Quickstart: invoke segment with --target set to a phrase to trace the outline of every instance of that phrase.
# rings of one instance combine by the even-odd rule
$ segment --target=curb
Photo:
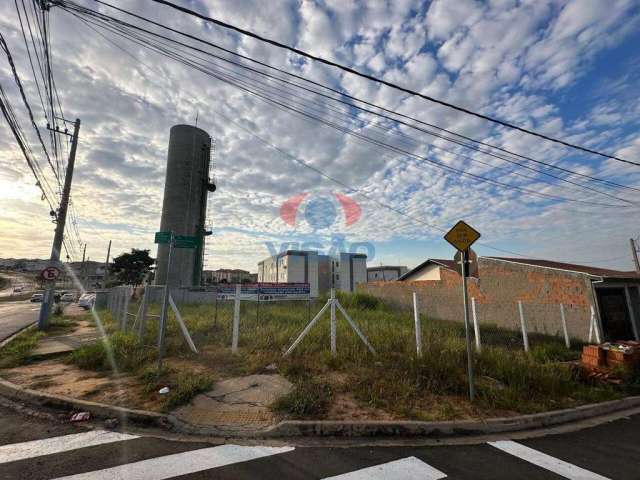
[[[37,326],[38,322],[34,320],[34,323],[32,323],[21,328],[17,331],[12,334],[8,337],[1,341],[0,342],[0,348],[2,348],[8,344],[16,338],[21,334],[28,330],[33,329]]]
[[[273,426],[263,430],[239,430],[231,428],[193,425],[182,421],[173,416],[148,411],[131,409],[71,398],[66,396],[54,395],[24,388],[0,378],[0,396],[34,406],[50,407],[63,410],[88,411],[95,417],[103,419],[114,418],[122,419],[122,423],[132,423],[144,426],[153,426],[185,434],[253,438],[318,437],[412,437],[445,438],[515,432],[545,428],[600,416],[640,406],[640,396],[628,397],[622,399],[581,406],[575,408],[513,417],[488,419],[484,421],[452,421],[434,422],[412,421],[306,421],[284,420]]]
[[[131,409],[72,398],[66,396],[49,394],[21,387],[6,380],[0,378],[0,395],[10,400],[25,403],[32,406],[38,406],[70,411],[89,411],[95,418],[106,419],[115,418],[119,419],[124,423],[133,423],[146,426],[152,426],[166,428],[170,425],[166,415],[148,411]]]

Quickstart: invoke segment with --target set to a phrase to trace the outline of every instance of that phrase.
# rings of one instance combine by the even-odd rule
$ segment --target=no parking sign
[[[60,271],[57,267],[51,266],[49,266],[44,269],[41,273],[42,278],[49,281],[57,279],[60,275]]]

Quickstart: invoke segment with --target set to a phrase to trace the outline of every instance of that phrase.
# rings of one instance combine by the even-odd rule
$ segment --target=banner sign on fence
[[[259,283],[255,284],[241,284],[241,300],[260,301],[297,300],[308,300],[310,293],[310,285],[307,283]],[[230,300],[235,298],[235,284],[223,285],[219,284],[217,288],[218,299],[223,300]]]

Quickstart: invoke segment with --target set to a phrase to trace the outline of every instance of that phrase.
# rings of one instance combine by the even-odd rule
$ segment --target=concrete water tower
[[[211,157],[211,138],[208,133],[201,129],[190,125],[175,125],[170,129],[170,134],[164,195],[160,231],[173,231],[175,235],[196,236],[199,241],[196,249],[174,248],[170,275],[167,279],[169,244],[158,244],[155,284],[160,285],[168,284],[175,287],[200,286],[203,263],[206,209],[208,192],[215,192],[215,184],[209,176]]]

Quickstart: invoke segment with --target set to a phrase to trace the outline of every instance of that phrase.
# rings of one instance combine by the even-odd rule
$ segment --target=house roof
[[[428,259],[414,268],[410,270],[398,278],[398,280],[403,280],[411,275],[416,272],[420,270],[429,264],[436,264],[441,266],[450,270],[455,270],[455,263],[453,260],[441,259]]]
[[[388,265],[384,266],[381,266],[367,267],[367,271],[370,272],[378,271],[383,270],[396,270],[406,268],[408,267],[403,266],[393,266]]]
[[[515,263],[548,268],[557,269],[582,273],[594,276],[609,278],[629,278],[640,279],[640,274],[633,271],[622,271],[597,267],[546,260],[538,259],[517,258],[505,257],[482,257],[484,258]]]

